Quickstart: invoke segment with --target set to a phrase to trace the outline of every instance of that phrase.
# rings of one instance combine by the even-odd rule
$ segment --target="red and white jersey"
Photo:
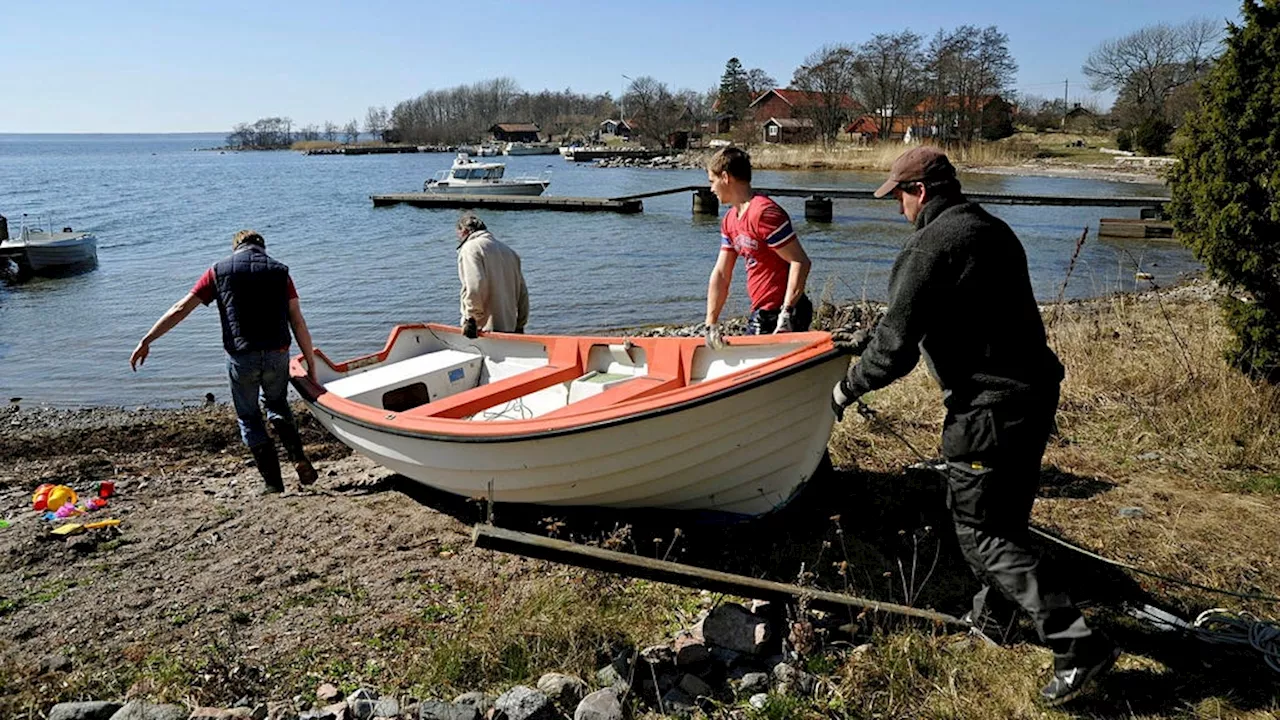
[[[745,212],[740,214],[733,206],[722,220],[721,249],[745,258],[747,274],[747,290],[753,310],[778,310],[783,306],[790,266],[775,251],[797,238],[788,214],[778,204],[768,197],[757,195],[752,197]]]

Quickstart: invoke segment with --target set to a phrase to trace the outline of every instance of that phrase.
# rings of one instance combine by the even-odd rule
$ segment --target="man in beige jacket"
[[[469,338],[476,338],[477,330],[523,333],[528,317],[528,296],[519,256],[507,246],[494,238],[482,220],[472,212],[466,212],[459,217],[456,230],[458,238],[457,255],[458,271],[461,284],[460,298],[461,322],[464,334]]]

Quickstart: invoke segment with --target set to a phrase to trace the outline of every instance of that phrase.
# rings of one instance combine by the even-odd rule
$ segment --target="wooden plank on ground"
[[[810,607],[832,612],[863,612],[891,614],[960,629],[968,626],[954,616],[929,610],[871,600],[848,595],[764,580],[634,555],[496,527],[481,523],[473,529],[473,542],[476,546],[564,564],[688,587],[703,589],[756,599],[793,603],[804,597]]]

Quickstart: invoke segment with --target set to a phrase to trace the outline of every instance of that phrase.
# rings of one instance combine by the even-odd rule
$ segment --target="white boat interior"
[[[385,360],[342,372],[320,365],[316,378],[330,394],[377,409],[402,412],[526,374],[531,380],[526,393],[489,405],[460,419],[478,422],[535,419],[554,413],[566,414],[580,402],[607,392],[622,403],[629,397],[652,396],[654,391],[667,392],[698,384],[758,365],[804,346],[805,342],[731,346],[717,352],[703,347],[694,349],[689,382],[652,375],[647,350],[628,341],[604,342],[590,346],[584,365],[570,376],[544,383],[536,382],[550,363],[544,344],[493,337],[471,340],[425,328],[400,333]],[[599,403],[586,403],[583,408],[599,409]]]

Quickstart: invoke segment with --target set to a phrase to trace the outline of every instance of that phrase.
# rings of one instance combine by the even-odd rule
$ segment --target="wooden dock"
[[[1170,239],[1174,237],[1174,231],[1172,223],[1168,221],[1151,219],[1117,218],[1101,218],[1099,222],[1099,230],[1098,234],[1100,238],[1155,239]]]
[[[575,162],[586,162],[604,159],[620,158],[641,159],[648,159],[673,154],[669,151],[651,150],[574,149],[564,157]]]
[[[964,192],[969,200],[985,204],[1065,206],[1092,207],[1117,207],[1160,208],[1170,199],[1166,197],[1149,196],[1053,196],[998,193]],[[875,200],[875,189],[803,187],[777,188],[771,187],[753,187],[754,193],[772,197],[793,197],[864,200]],[[620,197],[615,199],[638,199],[673,194],[706,190],[708,186],[702,185],[685,186]]]
[[[571,212],[612,212],[624,214],[640,213],[644,208],[640,199],[620,199],[585,197],[533,196],[469,195],[422,192],[370,195],[374,207],[381,207],[402,204],[426,208],[451,208],[460,209],[479,208],[505,210],[541,210]]]

